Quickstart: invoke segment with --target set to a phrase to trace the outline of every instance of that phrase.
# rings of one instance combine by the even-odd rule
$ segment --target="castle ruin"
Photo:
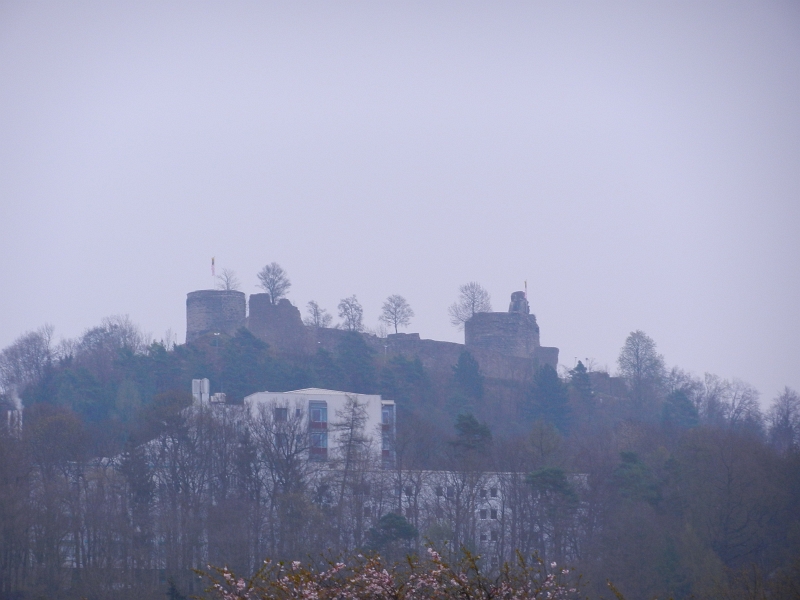
[[[188,293],[186,303],[187,325],[186,342],[190,343],[205,335],[216,333],[224,333],[231,335],[241,327],[245,325],[246,298],[243,292],[231,290],[201,290]]]
[[[466,350],[476,359],[485,378],[518,381],[528,380],[539,366],[548,365],[557,368],[559,348],[541,346],[537,319],[530,309],[524,292],[513,292],[508,312],[477,313],[465,323],[465,344],[423,339],[416,333],[396,333],[380,338],[372,334],[362,333],[365,342],[381,355],[419,359],[425,368],[432,373],[450,374],[461,353]],[[233,335],[241,327],[246,327],[253,335],[266,342],[277,351],[292,355],[311,355],[322,349],[333,352],[347,332],[341,329],[312,327],[304,324],[299,309],[284,298],[274,305],[266,293],[252,294],[249,298],[249,311],[246,311],[245,294],[237,291],[201,290],[187,294],[187,344],[209,334]]]

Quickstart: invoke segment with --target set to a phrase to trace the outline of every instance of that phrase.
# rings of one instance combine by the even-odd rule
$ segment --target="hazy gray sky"
[[[0,320],[0,347],[48,321],[59,335],[72,338],[110,314],[127,314],[158,339],[170,327],[184,340],[186,292],[211,287],[210,260],[238,271],[246,293],[256,292],[256,271],[277,260],[292,277],[290,300],[302,309],[312,298],[335,314],[338,300],[355,293],[364,306],[366,323],[374,327],[383,298],[397,292],[408,298],[417,315],[409,329],[429,338],[463,341],[445,313],[462,282],[479,281],[491,292],[495,310],[507,310],[509,296],[527,280],[544,345],[559,346],[563,365],[588,356],[612,371],[627,333],[640,328],[655,339],[668,364],[750,381],[768,401],[786,384],[800,390],[800,4],[792,2],[481,2],[225,2],[147,3],[4,2],[0,2],[0,241],[3,269]]]

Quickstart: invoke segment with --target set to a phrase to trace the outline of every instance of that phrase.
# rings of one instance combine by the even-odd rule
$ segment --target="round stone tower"
[[[208,333],[225,333],[232,336],[237,329],[245,325],[246,309],[246,301],[244,292],[232,290],[202,290],[187,293],[186,310],[187,319],[186,342],[191,342]]]

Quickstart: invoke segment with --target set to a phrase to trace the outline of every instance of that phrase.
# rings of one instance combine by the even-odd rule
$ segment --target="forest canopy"
[[[430,373],[417,358],[376,354],[356,329],[344,335],[335,350],[304,357],[282,355],[245,329],[183,345],[154,342],[126,317],[111,317],[76,339],[56,343],[51,326],[26,334],[0,353],[0,382],[4,407],[25,406],[22,426],[9,418],[0,435],[0,595],[64,597],[141,597],[200,593],[194,569],[226,564],[242,575],[253,573],[265,558],[288,561],[375,550],[395,559],[424,552],[426,539],[448,556],[462,547],[477,553],[490,573],[518,551],[569,566],[582,575],[589,595],[607,594],[607,578],[627,597],[736,598],[755,585],[781,598],[800,578],[800,396],[788,387],[762,413],[757,391],[743,381],[693,375],[666,364],[645,332],[633,331],[621,348],[618,374],[595,371],[581,362],[561,373],[545,365],[523,383],[485,378],[476,360],[465,350],[449,374]],[[256,416],[238,407],[248,393],[312,387],[382,395],[397,402],[396,462],[389,469],[375,460],[367,435],[353,436],[346,470],[303,459],[304,428],[287,436],[267,410]],[[229,399],[228,407],[192,405],[191,380],[206,377]]]

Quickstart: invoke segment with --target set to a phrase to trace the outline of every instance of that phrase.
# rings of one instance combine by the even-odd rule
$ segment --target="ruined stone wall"
[[[536,351],[534,358],[537,368],[546,364],[551,366],[553,369],[557,369],[558,364],[559,348],[555,347],[540,347]]]
[[[376,356],[383,357],[403,356],[412,360],[418,358],[426,370],[432,373],[440,373],[449,378],[462,352],[468,349],[478,363],[484,377],[495,379],[509,379],[519,381],[526,380],[532,376],[534,365],[531,359],[504,356],[478,348],[469,348],[463,344],[426,339],[421,339],[418,333],[402,334],[391,334],[384,339],[371,334],[362,333],[363,340],[374,350]],[[318,347],[334,354],[343,336],[348,334],[345,330],[326,328],[315,328],[310,330]]]
[[[314,342],[307,328],[303,323],[299,309],[293,305],[286,299],[281,299],[275,306],[271,303],[269,294],[265,293],[251,295],[249,301],[249,315],[247,321],[247,326],[251,333],[269,344],[272,348],[290,354],[309,354],[315,352]]]
[[[426,370],[445,379],[450,377],[461,353],[467,349],[477,361],[484,376],[488,379],[522,382],[530,380],[537,367],[548,363],[556,369],[558,361],[558,348],[547,348],[539,346],[539,328],[534,315],[512,312],[508,313],[479,313],[465,324],[465,344],[423,339],[416,333],[391,334],[384,339],[371,334],[361,334],[364,340],[375,352],[378,357],[404,356],[410,359],[419,358]],[[335,354],[342,339],[348,332],[340,329],[307,327],[303,324],[299,309],[283,298],[277,305],[271,304],[268,294],[252,294],[249,301],[249,315],[245,323],[250,331],[277,351],[297,355],[312,355],[320,348]],[[190,293],[187,298],[187,341],[192,341],[204,333],[219,331],[233,334],[238,327],[244,325],[244,296],[241,292],[201,291]]]
[[[503,313],[477,313],[465,323],[465,342],[468,349],[483,350],[509,356],[524,358],[533,358],[539,345],[539,328],[534,315],[515,312]]]
[[[231,290],[201,290],[188,293],[186,303],[187,326],[186,333],[186,341],[191,342],[206,334],[213,333],[224,333],[232,336],[238,328],[245,325],[246,309],[245,293]]]
[[[458,361],[459,356],[465,349],[463,344],[425,339],[420,339],[419,334],[390,334],[385,341],[386,346],[385,350],[389,356],[404,356],[410,359],[419,358],[426,370],[440,372],[452,373],[452,368]]]

